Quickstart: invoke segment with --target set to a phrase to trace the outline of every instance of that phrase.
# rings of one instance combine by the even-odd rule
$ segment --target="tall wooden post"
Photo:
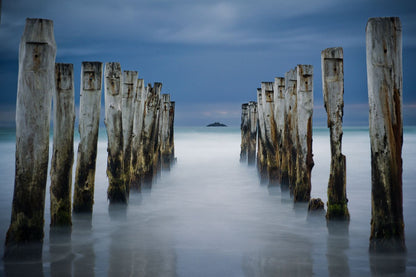
[[[133,103],[135,96],[137,85],[138,71],[123,71],[122,101],[122,115],[123,137],[123,160],[124,166],[123,164],[125,183],[126,181],[127,193],[130,187],[132,167],[131,168],[132,156],[132,140],[134,113],[134,108]]]
[[[73,212],[87,212],[92,213],[94,200],[94,191],[95,175],[99,122],[101,103],[102,81],[102,74],[103,64],[100,62],[83,62],[81,70],[81,81],[79,126],[80,142],[78,147],[77,164],[75,178],[73,208]]]
[[[170,119],[170,107],[171,103],[169,94],[163,94],[161,98],[160,109],[160,126],[159,130],[160,150],[160,159],[162,169],[169,170],[171,162],[170,158],[171,158],[170,135],[171,130],[169,125]]]
[[[107,195],[110,203],[126,203],[128,199],[126,184],[124,177],[123,148],[122,108],[122,91],[123,78],[120,63],[115,62],[105,63],[105,69],[104,73],[105,79],[105,123],[107,132],[108,142],[107,153],[108,151],[107,168],[107,173],[109,184]]]
[[[296,68],[289,71],[285,74],[285,97],[286,101],[285,110],[286,115],[285,116],[286,120],[285,129],[285,152],[284,157],[282,161],[282,168],[285,168],[284,162],[287,163],[288,172],[287,177],[287,182],[289,186],[292,193],[293,193],[296,181],[296,164],[297,142],[297,70]],[[282,183],[285,184],[286,177],[282,171]]]
[[[281,185],[284,177],[287,176],[287,163],[283,162],[285,124],[285,79],[281,77],[276,77],[274,84],[274,103],[275,107],[274,111],[274,115],[276,127],[276,161],[278,169],[278,181]]]
[[[55,87],[54,74],[55,66],[56,46],[53,31],[53,21],[44,19],[27,19],[24,31],[20,41],[18,83],[16,109],[16,159],[14,191],[10,226],[6,235],[4,259],[25,258],[20,256],[26,254],[30,257],[40,258],[42,254],[42,245],[44,234],[43,230],[44,224],[45,191],[46,187],[48,166],[51,101]],[[34,248],[30,250],[26,246],[34,243]]]
[[[402,196],[402,159],[401,155],[403,139],[402,106],[402,31],[400,19],[396,17],[389,18],[370,18],[366,27],[366,45],[368,93],[369,101],[369,125],[371,148],[372,194],[372,209],[370,250],[384,249],[401,251],[405,250],[405,241]]]
[[[174,126],[175,108],[175,101],[171,101],[170,103],[169,120],[169,136],[170,158],[170,162],[172,165],[175,161],[175,156],[174,137]]]
[[[259,174],[261,183],[265,183],[268,181],[267,166],[267,159],[266,148],[264,144],[265,138],[265,129],[263,103],[263,98],[262,89],[258,87],[257,92],[258,114],[258,141],[257,164],[258,172]]]
[[[327,219],[349,219],[349,214],[347,204],[348,201],[346,193],[346,161],[345,157],[342,153],[342,137],[343,133],[342,128],[344,100],[343,101],[344,89],[343,56],[343,49],[339,47],[335,48],[329,48],[322,51],[321,56],[322,79],[325,108],[328,116],[327,124],[330,131],[331,157],[330,175],[328,185]]]
[[[250,130],[249,131],[249,138],[247,154],[247,160],[249,165],[253,165],[255,163],[256,151],[257,127],[258,118],[257,111],[257,103],[252,101],[250,101],[248,105],[249,121]]]
[[[132,168],[130,184],[130,190],[140,191],[141,178],[139,166],[140,166],[139,158],[140,152],[140,147],[142,136],[144,109],[145,104],[147,95],[146,90],[143,79],[137,79],[137,92],[135,96],[133,104],[134,106],[134,116],[133,120],[132,141]]]
[[[50,206],[51,226],[72,226],[71,208],[72,190],[72,171],[74,159],[74,126],[75,116],[74,93],[74,87],[73,64],[65,64],[59,63],[55,65],[55,80],[56,88],[54,96],[53,115],[53,126],[54,130],[53,137],[53,152],[51,164]]]
[[[241,123],[240,130],[241,128],[241,142],[240,149],[241,147],[240,154],[240,162],[245,162],[247,161],[248,147],[248,141],[250,132],[249,119],[248,104],[247,103],[243,104],[242,103]]]
[[[297,144],[296,175],[296,183],[294,191],[294,201],[310,201],[311,183],[311,171],[314,164],[312,154],[312,125],[313,103],[313,69],[312,65],[297,65],[297,131],[298,135]]]

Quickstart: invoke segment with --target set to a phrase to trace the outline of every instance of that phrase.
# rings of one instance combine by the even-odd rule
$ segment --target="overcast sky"
[[[255,99],[260,82],[273,80],[298,64],[312,64],[314,68],[314,125],[325,126],[326,115],[323,108],[320,59],[321,50],[329,47],[340,46],[344,48],[345,100],[344,121],[346,125],[368,125],[368,116],[365,47],[365,27],[369,17],[400,16],[403,28],[403,90],[405,125],[416,125],[416,68],[413,64],[416,60],[416,1],[354,0],[287,0],[283,1],[245,0],[218,1],[176,0],[151,0],[147,1],[119,0],[73,0],[69,1],[49,0],[2,0],[0,40],[0,126],[13,121],[17,87],[18,61],[18,47],[27,16],[53,19],[57,51],[57,62],[74,63],[76,104],[79,103],[79,76],[82,61],[120,62],[123,70],[137,70],[146,83],[159,81],[163,83],[162,93],[171,93],[172,100],[176,101],[176,125],[204,125],[213,121],[221,121],[230,125],[240,125],[240,104]]]

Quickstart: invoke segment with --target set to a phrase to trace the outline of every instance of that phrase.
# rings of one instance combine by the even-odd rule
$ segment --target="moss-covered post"
[[[241,128],[241,133],[240,158],[240,162],[245,162],[247,161],[248,147],[248,142],[250,131],[249,120],[248,103],[244,103],[243,105],[242,103],[241,121],[240,130]]]
[[[288,167],[287,178],[284,172],[281,173],[282,177],[282,184],[286,184],[286,179],[292,194],[293,193],[296,181],[296,164],[297,142],[297,133],[298,129],[297,124],[297,69],[296,69],[292,69],[285,74],[285,110],[286,114],[285,117],[286,121],[285,126],[285,135],[284,148],[285,152],[282,161],[282,168]],[[287,162],[287,166],[283,164]]]
[[[314,164],[312,152],[312,126],[313,104],[313,69],[312,65],[297,65],[297,131],[298,135],[297,139],[296,178],[296,182],[294,192],[294,201],[306,202],[310,200],[311,184],[311,171]]]
[[[79,127],[80,141],[78,146],[77,163],[75,176],[73,208],[73,212],[87,212],[92,213],[94,200],[94,190],[97,148],[100,111],[101,105],[102,83],[102,74],[103,64],[100,62],[83,62],[81,70],[81,84],[80,99],[79,122]]]
[[[105,123],[108,140],[108,145],[107,150],[108,154],[107,163],[107,173],[109,185],[107,192],[107,196],[110,203],[127,203],[128,199],[126,184],[123,173],[123,139],[122,116],[121,104],[122,104],[122,91],[123,78],[120,63],[116,62],[105,63],[104,75],[105,103]]]
[[[141,181],[139,166],[140,166],[139,160],[140,160],[139,154],[141,141],[142,135],[141,137],[143,127],[144,107],[147,95],[146,94],[146,90],[143,79],[138,79],[137,84],[135,97],[133,102],[134,110],[133,126],[132,135],[132,166],[131,164],[132,169],[130,183],[130,190],[140,191],[140,187]]]
[[[133,170],[131,165],[132,159],[132,148],[134,112],[134,108],[133,103],[135,96],[137,85],[138,71],[123,71],[122,101],[122,115],[123,137],[123,164],[124,176],[127,188],[127,191],[129,191],[131,179],[131,173]]]
[[[405,241],[402,196],[402,159],[401,155],[403,139],[402,106],[402,31],[400,19],[396,17],[388,18],[370,18],[366,27],[366,48],[369,109],[369,127],[371,147],[372,195],[372,212],[370,246],[370,251],[383,250],[401,251],[405,250]]]
[[[42,256],[42,249],[44,221],[45,194],[48,170],[49,140],[51,105],[52,96],[55,89],[55,82],[54,78],[56,47],[53,30],[53,21],[44,19],[27,19],[25,27],[20,43],[18,81],[16,111],[16,131],[15,180],[10,227],[7,232],[5,243],[4,259],[21,259],[23,254],[38,259]],[[33,245],[33,249],[27,249],[28,245]]]
[[[281,77],[276,77],[274,84],[274,115],[276,127],[276,146],[275,144],[276,152],[276,160],[278,171],[278,182],[282,185],[283,176],[287,176],[287,163],[283,163],[283,157],[284,147],[283,143],[284,139],[285,119],[285,79]]]
[[[249,138],[247,154],[247,160],[249,165],[254,165],[256,157],[256,150],[257,128],[258,119],[257,110],[257,103],[253,101],[250,101],[248,105],[249,126],[250,126],[249,134]]]
[[[72,188],[72,172],[74,157],[74,125],[75,117],[73,64],[67,64],[57,63],[55,66],[55,79],[56,89],[53,99],[54,103],[53,108],[53,156],[52,154],[50,177],[51,175],[50,196],[50,206],[51,226],[72,226],[71,210]]]
[[[349,220],[349,215],[347,203],[348,201],[346,191],[346,161],[345,157],[342,153],[342,138],[343,132],[342,127],[344,102],[343,98],[344,92],[343,53],[343,49],[340,47],[324,49],[321,53],[321,58],[322,80],[324,101],[325,107],[328,117],[327,124],[330,131],[331,158],[330,173],[327,192],[328,196],[326,219],[336,219]]]

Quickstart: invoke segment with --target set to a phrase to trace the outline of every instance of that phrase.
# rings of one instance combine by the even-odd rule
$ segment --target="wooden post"
[[[54,112],[53,127],[54,125],[53,142],[53,151],[50,174],[51,178],[50,193],[50,206],[51,226],[72,226],[71,208],[72,190],[72,171],[74,159],[74,126],[75,116],[74,93],[74,87],[73,64],[65,64],[59,63],[55,65],[55,83],[56,87],[54,97],[54,103],[53,108]]]
[[[286,179],[292,194],[293,193],[296,181],[296,164],[297,142],[297,70],[296,68],[289,71],[285,75],[285,110],[286,114],[285,117],[286,121],[285,128],[285,148],[284,146],[285,152],[284,157],[282,161],[282,169],[287,166],[283,163],[287,163],[288,172],[287,173],[287,179],[284,172],[281,173],[282,177],[282,184],[286,184]]]
[[[130,190],[140,191],[140,183],[141,185],[140,176],[140,168],[139,170],[140,162],[139,164],[140,156],[139,158],[140,153],[141,135],[143,127],[144,108],[147,95],[146,90],[143,79],[137,79],[137,92],[134,99],[134,111],[132,141],[132,169],[130,186]]]
[[[257,103],[252,101],[250,101],[248,105],[249,121],[250,130],[249,131],[249,138],[247,154],[247,160],[249,165],[253,165],[255,162],[256,149],[257,129],[257,123],[258,119],[257,110]]]
[[[170,162],[172,165],[175,161],[175,157],[174,138],[174,125],[175,107],[175,101],[171,101],[170,103],[169,120],[169,136],[170,158]]]
[[[154,150],[153,155],[153,177],[156,177],[156,175],[160,174],[160,165],[159,161],[161,151],[160,150],[161,146],[161,142],[159,138],[160,131],[161,127],[161,119],[160,121],[161,113],[161,95],[162,83],[160,83],[156,82],[155,84],[154,82],[154,89],[156,94],[158,98],[158,100],[156,108],[155,129],[155,130],[152,141],[153,146]]]
[[[153,165],[155,149],[155,140],[157,137],[157,128],[156,124],[157,118],[157,112],[159,105],[159,94],[161,87],[161,83],[155,83],[153,89],[149,83],[147,89],[147,96],[145,108],[144,113],[143,124],[142,137],[140,146],[139,157],[139,174],[141,178],[141,184],[150,187],[152,183],[153,177]],[[156,88],[158,85],[159,89]]]
[[[171,103],[169,94],[163,94],[161,98],[160,109],[161,113],[160,114],[160,127],[159,131],[160,149],[160,159],[162,169],[168,170],[170,169],[171,159],[170,135],[171,128],[169,124],[170,120],[170,107]]]
[[[137,85],[138,71],[123,71],[122,101],[122,115],[123,137],[123,158],[124,178],[126,183],[127,191],[128,192],[130,187],[131,173],[133,170],[131,166],[132,158],[132,136],[133,130],[134,110],[133,101],[135,96]]]
[[[283,159],[284,145],[283,145],[285,129],[285,79],[281,77],[276,77],[274,84],[274,104],[275,106],[274,111],[274,115],[276,127],[276,142],[275,146],[276,150],[276,160],[278,171],[278,181],[281,185],[284,177],[287,173],[287,163],[283,163]]]
[[[403,138],[402,107],[402,31],[400,19],[396,17],[389,18],[370,18],[366,27],[367,71],[369,106],[369,125],[371,148],[372,187],[372,212],[370,246],[371,251],[383,249],[401,251],[405,250],[405,241],[402,196],[402,159],[401,155]]]
[[[120,63],[117,62],[105,63],[105,69],[104,73],[105,79],[105,123],[107,132],[108,142],[107,153],[108,151],[107,168],[107,173],[109,184],[107,192],[107,196],[110,203],[127,203],[128,198],[125,179],[124,178],[123,145],[122,111],[122,90],[123,78]]]
[[[294,201],[310,201],[311,183],[311,171],[314,164],[312,153],[312,125],[313,103],[313,69],[312,65],[297,65],[297,128],[298,137],[297,141],[296,178],[296,183],[294,191]]]
[[[264,184],[268,181],[267,167],[267,163],[266,159],[267,155],[266,152],[266,148],[264,144],[265,138],[265,125],[263,105],[263,98],[262,89],[258,87],[257,92],[258,114],[258,144],[257,161],[257,165],[258,171],[260,178],[260,182]]]
[[[247,102],[246,104],[242,104],[241,123],[240,130],[241,128],[241,139],[240,162],[245,162],[247,161],[248,147],[248,141],[250,132],[248,106]]]
[[[266,159],[269,184],[273,185],[277,184],[278,180],[278,170],[276,156],[276,125],[274,117],[274,93],[273,89],[274,85],[274,82],[262,82],[261,86],[263,97],[262,96],[263,105],[265,133],[265,139],[264,144],[266,151]]]
[[[27,19],[24,32],[20,40],[18,83],[16,109],[16,162],[14,191],[10,226],[6,235],[4,259],[24,259],[21,255],[25,254],[38,260],[42,255],[42,250],[44,219],[45,195],[48,166],[51,101],[55,87],[54,74],[55,66],[56,46],[53,31],[53,21],[44,19]],[[28,244],[33,244],[33,249],[27,249]]]
[[[346,193],[346,161],[345,157],[342,153],[342,137],[343,133],[342,128],[344,100],[343,101],[344,87],[343,58],[343,49],[339,47],[335,48],[329,48],[322,51],[321,56],[322,79],[325,108],[328,116],[327,124],[330,131],[331,157],[330,175],[328,185],[327,219],[338,219],[349,220],[349,215],[347,203],[348,201]]]
[[[92,213],[94,200],[94,189],[97,147],[99,122],[101,103],[102,79],[102,74],[103,64],[100,62],[83,62],[81,70],[81,81],[79,127],[80,140],[78,148],[77,163],[75,178],[74,191],[73,212],[87,212]]]

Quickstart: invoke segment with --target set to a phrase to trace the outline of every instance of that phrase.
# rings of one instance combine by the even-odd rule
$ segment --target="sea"
[[[62,236],[50,234],[50,200],[48,179],[45,207],[45,232],[42,261],[35,264],[28,262],[0,263],[0,276],[228,276],[416,276],[416,127],[404,127],[403,160],[403,203],[407,252],[403,254],[369,253],[371,210],[371,177],[370,144],[368,128],[344,128],[343,149],[347,163],[347,186],[348,206],[351,218],[349,224],[338,222],[327,224],[324,214],[308,215],[307,204],[295,203],[288,192],[279,187],[260,184],[256,167],[239,162],[241,136],[239,128],[175,127],[175,154],[178,162],[169,170],[161,172],[152,186],[139,193],[131,193],[128,206],[109,206],[106,193],[108,185],[106,173],[107,139],[105,128],[100,127],[95,184],[95,202],[92,216],[80,215],[73,217],[72,234]],[[0,132],[0,256],[4,251],[4,241],[10,220],[14,183],[15,161],[15,130],[2,128]],[[312,197],[322,199],[326,204],[330,162],[329,132],[327,128],[314,128],[313,133],[313,158],[315,163],[312,173]],[[75,140],[75,156],[79,139],[78,135]]]

